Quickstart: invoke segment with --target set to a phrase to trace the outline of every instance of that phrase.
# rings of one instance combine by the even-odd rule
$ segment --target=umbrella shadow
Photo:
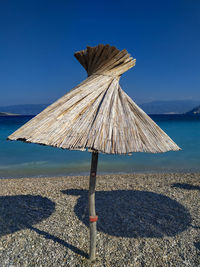
[[[160,238],[167,236],[173,236],[187,229],[191,224],[191,216],[187,209],[182,205],[176,201],[166,196],[152,192],[147,191],[125,190],[117,190],[113,191],[97,191],[95,196],[96,200],[96,210],[99,217],[97,225],[97,230],[113,236],[136,238],[141,237],[154,238],[152,237]],[[63,193],[69,195],[75,195],[80,196],[74,209],[76,215],[85,225],[89,226],[88,217],[88,190],[81,190],[71,189],[60,191]]]
[[[195,186],[190,184],[184,183],[175,183],[170,186],[173,188],[178,188],[188,190],[199,190],[200,192],[200,186]]]
[[[32,225],[36,224],[43,220],[47,218],[54,212],[55,208],[55,203],[45,197],[29,195],[16,195],[14,196],[0,196],[0,236],[13,233],[20,230],[28,228]]]
[[[11,234],[17,231],[24,229],[29,229],[34,231],[47,239],[50,239],[70,249],[74,252],[78,254],[87,258],[88,254],[74,246],[55,236],[48,233],[49,232],[42,231],[33,226],[33,225],[38,223],[47,218],[55,211],[55,203],[48,198],[37,195],[38,196],[28,195],[16,195],[14,196],[0,196],[0,237],[4,235]]]
[[[194,246],[199,250],[200,250],[200,242],[194,242]]]

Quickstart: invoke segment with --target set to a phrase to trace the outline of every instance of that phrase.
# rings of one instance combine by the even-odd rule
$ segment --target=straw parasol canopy
[[[88,74],[88,78],[43,111],[7,138],[10,140],[19,140],[67,149],[83,150],[88,149],[103,153],[114,154],[125,154],[133,152],[149,152],[154,153],[180,149],[170,138],[167,134],[162,131],[146,113],[142,111],[122,89],[119,84],[120,76],[135,65],[136,60],[131,57],[125,49],[121,51],[113,46],[107,45],[99,45],[95,47],[89,47],[85,50],[75,53],[75,56],[86,70]]]
[[[95,47],[87,47],[87,49],[75,53],[75,56],[87,72],[88,76],[85,80],[20,128],[8,137],[9,140],[17,140],[73,150],[87,150],[92,151],[92,156],[89,187],[89,210],[90,232],[90,251],[89,255],[91,260],[95,260],[96,250],[96,223],[98,219],[95,209],[95,194],[96,176],[98,157],[98,153],[119,154],[129,154],[133,152],[149,152],[153,153],[164,152],[172,150],[181,150],[164,131],[163,132],[145,112],[141,110],[121,88],[119,82],[121,75],[135,65],[136,60],[131,57],[125,49],[121,51],[113,46],[101,44]]]

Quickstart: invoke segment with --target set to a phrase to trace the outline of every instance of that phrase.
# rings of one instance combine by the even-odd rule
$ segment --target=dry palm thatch
[[[7,138],[10,140],[19,140],[67,149],[84,150],[87,148],[94,151],[112,154],[124,154],[134,152],[149,152],[154,153],[180,149],[153,121],[150,117],[143,112],[120,87],[119,82],[120,76],[135,65],[136,60],[131,57],[126,50],[119,51],[115,46],[106,45],[99,45],[95,47],[89,47],[85,50],[75,53],[75,56],[86,70],[88,74],[88,78],[43,111]]]

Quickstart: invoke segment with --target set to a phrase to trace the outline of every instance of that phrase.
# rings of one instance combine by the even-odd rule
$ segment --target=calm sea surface
[[[200,116],[170,115],[151,115],[152,119],[182,148],[182,151],[174,152],[169,152],[160,154],[140,153],[133,153],[132,156],[117,156],[100,154],[99,159],[98,172],[102,174],[107,173],[155,172],[186,172],[184,171],[200,172]],[[33,117],[29,116],[21,116],[19,117],[0,117],[0,178],[13,177],[37,177],[44,176],[89,174],[91,154],[87,152],[71,151],[34,144],[28,144],[17,141],[6,141],[7,136],[9,135]]]

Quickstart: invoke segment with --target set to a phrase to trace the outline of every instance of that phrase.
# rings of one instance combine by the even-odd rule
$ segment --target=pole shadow
[[[97,215],[99,215],[99,219],[97,225],[97,230],[113,236],[135,238],[140,237],[155,238],[161,238],[165,236],[173,236],[187,229],[191,224],[191,218],[190,214],[186,208],[175,200],[173,200],[166,196],[152,192],[147,191],[125,190],[117,190],[113,191],[96,191],[95,200],[96,198],[96,207]],[[80,196],[74,209],[76,215],[85,225],[89,226],[88,213],[88,190],[81,190],[71,189],[60,191],[63,193],[69,195],[75,195]]]
[[[60,244],[78,254],[87,258],[88,258],[88,254],[74,246],[57,237],[46,232],[40,230],[33,226],[33,225],[38,223],[47,218],[55,211],[55,203],[48,198],[37,195],[38,196],[28,195],[16,195],[14,196],[0,196],[0,237],[4,235],[11,234],[17,231],[24,229],[29,229],[48,239],[50,239]]]
[[[48,233],[44,231],[42,231],[32,226],[31,226],[28,228],[43,236],[47,239],[52,240],[55,242],[56,242],[62,245],[71,250],[75,253],[86,258],[89,258],[89,255],[83,251],[76,247],[55,236]]]
[[[190,184],[184,183],[175,183],[170,186],[173,188],[178,188],[188,190],[199,190],[200,192],[200,186],[195,186]]]

